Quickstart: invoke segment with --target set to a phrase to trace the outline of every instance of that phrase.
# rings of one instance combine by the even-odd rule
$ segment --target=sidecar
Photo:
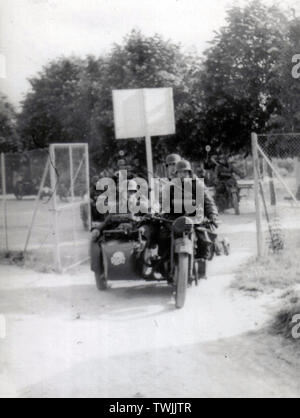
[[[107,287],[107,282],[117,280],[141,280],[144,276],[146,252],[146,241],[142,234],[142,230],[129,220],[127,216],[116,215],[112,217],[113,221],[113,228],[103,230],[97,242],[92,243],[91,254],[91,267],[95,274],[97,286],[99,290],[105,290]]]
[[[156,256],[152,257],[147,246],[146,230],[140,225],[135,222],[128,222],[124,216],[119,218],[125,222],[117,223],[119,217],[115,215],[110,218],[117,226],[107,228],[107,223],[103,223],[102,228],[93,235],[97,238],[92,244],[91,259],[92,263],[91,268],[95,273],[96,283],[99,290],[106,290],[108,282],[116,280],[142,280],[147,279],[161,281],[166,281],[174,287],[176,309],[184,306],[187,287],[193,283],[197,284],[199,279],[203,278],[202,263],[203,259],[195,257],[198,243],[195,233],[194,219],[185,216],[179,217],[175,221],[162,217],[157,217],[156,221],[160,222],[166,230],[166,236],[171,233],[171,237],[163,240],[164,251]],[[145,274],[145,270],[150,268],[154,274],[159,272],[158,276]],[[203,233],[208,231],[204,226]],[[198,225],[197,232],[201,229]]]
[[[143,263],[142,256],[146,244],[142,242],[140,230],[127,231],[115,229],[117,230],[112,230],[104,231],[101,245],[101,249],[103,264],[104,275],[107,280],[118,280],[122,279],[127,280],[136,280],[142,278],[142,267]]]

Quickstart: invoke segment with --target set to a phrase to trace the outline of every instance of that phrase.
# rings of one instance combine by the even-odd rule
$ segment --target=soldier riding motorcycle
[[[215,187],[216,193],[215,197],[218,208],[221,213],[228,209],[234,208],[235,214],[238,215],[240,214],[240,193],[237,181],[235,175],[241,175],[228,161],[226,157],[221,157],[217,162],[215,175],[216,177],[216,182]]]
[[[194,225],[195,243],[195,256],[197,260],[197,264],[198,278],[206,278],[206,260],[211,260],[215,253],[219,253],[219,247],[217,241],[217,235],[214,230],[218,227],[218,211],[213,199],[207,190],[197,177],[194,176],[190,163],[185,160],[181,160],[176,165],[175,171],[176,177],[184,181],[184,179],[191,179],[192,185],[192,192],[191,199],[195,204],[197,188],[201,188],[203,195],[203,208],[196,208],[200,213],[186,213],[184,207],[181,214],[176,214],[173,209],[166,217],[174,222],[183,215],[186,215],[193,220]],[[166,258],[165,250],[168,246],[167,242],[170,236],[168,229],[166,227],[162,229],[160,236],[159,251],[160,254],[164,253]],[[184,201],[184,195],[181,200]]]

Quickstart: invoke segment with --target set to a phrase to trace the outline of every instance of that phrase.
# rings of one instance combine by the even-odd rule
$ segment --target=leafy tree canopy
[[[115,44],[108,55],[97,57],[90,56],[84,59],[73,57],[59,59],[46,66],[31,82],[31,89],[25,100],[17,123],[26,148],[47,146],[52,142],[89,142],[93,160],[100,166],[107,166],[116,160],[117,151],[123,148],[144,162],[145,150],[143,141],[115,141],[114,136],[112,101],[112,89],[156,87],[172,87],[174,92],[176,124],[176,136],[153,139],[155,161],[161,161],[168,151],[178,152],[189,159],[201,159],[204,155],[205,145],[210,144],[216,150],[226,149],[234,153],[250,150],[250,131],[267,132],[276,128],[298,127],[299,115],[298,95],[299,81],[291,78],[291,57],[299,47],[299,19],[291,18],[277,6],[269,6],[259,1],[252,1],[244,7],[234,6],[228,10],[226,24],[215,35],[202,59],[195,51],[188,54],[183,52],[180,46],[159,36],[146,37],[139,31],[132,31],[121,44]]]
[[[210,47],[205,54],[206,58],[203,71],[197,84],[198,92],[201,88],[204,92],[203,97],[204,108],[202,113],[204,121],[202,126],[205,138],[217,144],[235,151],[249,148],[250,144],[249,137],[251,131],[265,132],[269,118],[279,106],[278,97],[280,89],[280,83],[278,79],[277,66],[282,50],[285,46],[287,39],[286,35],[287,19],[284,13],[276,6],[269,7],[258,1],[253,1],[243,8],[235,6],[228,10],[226,26],[216,33]]]
[[[7,100],[5,96],[0,93],[0,152],[5,152],[14,151],[18,149],[20,144],[19,143],[19,138],[17,134],[16,127],[16,115],[15,111],[13,107]]]
[[[188,101],[188,73],[193,57],[183,55],[179,46],[169,41],[165,41],[158,35],[151,37],[146,37],[137,31],[133,31],[125,39],[123,45],[114,45],[110,54],[104,57],[96,58],[90,56],[83,60],[75,58],[63,58],[51,63],[36,77],[30,80],[32,88],[23,104],[23,110],[19,119],[19,127],[27,147],[46,146],[52,142],[88,142],[95,159],[102,163],[107,163],[115,158],[116,150],[124,146],[124,141],[114,141],[113,113],[112,108],[112,89],[156,87],[173,87],[177,121],[182,118]],[[159,159],[165,152],[165,147],[173,148],[172,139],[164,143],[154,140],[155,148],[155,156]],[[135,141],[126,141],[126,148],[134,152],[142,158],[145,152],[143,143],[139,144]]]

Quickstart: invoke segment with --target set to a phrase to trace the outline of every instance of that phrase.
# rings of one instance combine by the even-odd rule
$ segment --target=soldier
[[[218,210],[214,201],[214,200],[205,187],[204,190],[204,216],[217,228],[218,214]],[[186,160],[180,160],[176,165],[175,172],[177,177],[183,179],[187,178],[191,178],[192,180],[199,181],[199,179],[194,174],[190,162]]]
[[[190,162],[186,160],[181,160],[176,164],[175,171],[176,177],[182,180],[190,178],[193,182],[192,193],[191,199],[196,201],[196,187],[204,187],[204,207],[200,208],[196,208],[195,214],[197,217],[197,213],[201,213],[201,209],[203,210],[204,217],[210,221],[212,234],[205,234],[201,231],[197,230],[197,225],[195,229],[197,237],[198,245],[196,257],[201,259],[202,261],[199,265],[199,272],[201,277],[206,277],[206,260],[210,259],[212,248],[216,249],[219,245],[216,245],[217,238],[214,232],[218,225],[218,210],[214,201],[205,187],[194,174]],[[171,214],[171,219],[175,218],[183,214]],[[162,234],[163,245],[166,246],[166,237]]]
[[[182,158],[177,154],[170,154],[166,157],[166,161],[167,175],[169,180],[172,180],[176,175],[175,170],[176,172],[176,165]]]

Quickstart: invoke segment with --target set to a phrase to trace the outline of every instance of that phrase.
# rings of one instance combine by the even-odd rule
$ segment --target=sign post
[[[145,136],[146,151],[147,167],[148,181],[148,185],[150,196],[149,194],[150,202],[150,207],[152,211],[154,200],[152,186],[152,180],[154,176],[153,160],[152,145],[151,137],[150,135],[148,122],[147,118],[145,89],[142,89],[143,103],[144,128]]]
[[[254,172],[254,190],[255,196],[256,218],[257,240],[257,252],[258,258],[261,258],[263,254],[263,241],[262,218],[262,214],[261,212],[259,184],[260,180],[259,175],[259,166],[258,143],[257,136],[256,132],[251,134],[252,148],[252,152]]]

